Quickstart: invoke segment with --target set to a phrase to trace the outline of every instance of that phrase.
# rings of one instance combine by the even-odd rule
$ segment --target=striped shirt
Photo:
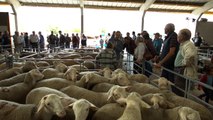
[[[101,68],[109,67],[111,69],[116,69],[117,65],[116,54],[114,50],[109,48],[107,48],[103,50],[96,56],[96,61],[97,65]]]

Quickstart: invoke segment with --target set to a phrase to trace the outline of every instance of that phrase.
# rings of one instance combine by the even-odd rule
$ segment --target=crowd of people
[[[120,31],[115,31],[109,39],[104,42],[108,43],[106,49],[102,50],[96,58],[96,61],[98,61],[98,65],[102,68],[107,67],[114,69],[120,67],[119,64],[120,59],[122,59],[121,55],[126,48],[127,53],[134,56],[134,73],[141,73],[143,72],[141,68],[145,68],[147,70],[143,73],[148,77],[151,75],[153,67],[157,68],[162,69],[161,76],[166,78],[180,88],[184,90],[187,86],[186,82],[186,78],[193,80],[198,80],[197,65],[198,60],[197,45],[191,41],[191,31],[188,29],[181,29],[178,34],[175,31],[175,24],[170,23],[165,26],[165,33],[166,35],[164,41],[159,33],[154,33],[154,40],[151,39],[147,31],[143,31],[136,36],[134,31],[131,37],[129,31],[126,35],[126,37],[122,37]],[[180,96],[184,96],[186,94],[180,90],[175,87],[171,87],[173,92]],[[173,73],[174,72],[183,75],[184,77],[178,75]],[[190,88],[194,88],[191,85]]]
[[[186,87],[186,79],[171,72],[174,71],[186,77],[194,80],[198,80],[197,67],[197,59],[198,61],[197,47],[203,42],[198,32],[191,42],[191,31],[188,29],[184,29],[180,30],[178,34],[175,31],[175,24],[170,23],[165,26],[164,30],[166,35],[164,39],[162,37],[159,33],[154,33],[154,37],[153,41],[147,31],[143,31],[137,34],[133,31],[131,35],[128,31],[125,37],[123,37],[120,31],[114,31],[111,36],[109,32],[104,39],[102,35],[99,36],[99,42],[102,50],[96,57],[96,62],[98,67],[101,68],[108,67],[112,69],[121,68],[124,50],[129,54],[133,56],[134,66],[134,73],[143,73],[148,77],[151,75],[153,67],[158,68],[162,68],[161,76],[166,78],[180,88],[185,89]],[[47,38],[48,46],[52,51],[56,46],[62,49],[67,48],[79,48],[80,46],[85,47],[87,46],[87,37],[83,34],[79,37],[78,33],[76,34],[72,34],[71,37],[67,34],[63,34],[62,31],[58,31],[59,35],[55,34],[51,30],[51,34]],[[32,48],[35,52],[39,49],[42,51],[45,47],[45,41],[44,37],[40,31],[37,36],[34,30],[29,36],[28,33],[20,33],[16,31],[12,37],[15,48],[15,52],[20,52],[24,49],[28,50]],[[3,34],[1,33],[0,41],[3,49],[11,49],[11,37],[8,32],[5,31]],[[174,87],[172,87],[172,91],[176,93],[177,95],[184,96],[185,93]],[[144,71],[140,68],[145,68],[146,71]],[[104,44],[106,44],[106,48],[104,50]]]

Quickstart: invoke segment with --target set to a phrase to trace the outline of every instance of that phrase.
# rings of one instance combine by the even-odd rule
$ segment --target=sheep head
[[[168,90],[170,87],[170,85],[174,85],[174,84],[165,78],[163,77],[158,78],[160,79],[153,80],[153,82],[157,82],[158,86],[161,90]]]
[[[66,114],[65,110],[61,102],[61,97],[57,96],[59,95],[53,94],[49,94],[45,96],[40,100],[40,102],[38,106],[37,113],[39,113],[43,110],[48,111],[53,114],[55,114],[59,117],[64,117]]]
[[[77,80],[77,74],[79,73],[76,68],[75,68],[72,67],[68,69],[64,74],[64,78],[71,81],[76,82]]]
[[[26,61],[23,67],[22,66],[22,71],[25,72],[27,72],[33,69],[37,69],[37,67],[34,61]]]
[[[154,109],[158,109],[160,107],[166,109],[170,108],[174,108],[175,106],[175,105],[167,100],[164,95],[160,93],[155,93],[157,94],[153,94],[150,101],[151,101],[152,104],[153,102],[153,107]]]
[[[108,96],[107,101],[111,101],[114,100],[115,101],[120,98],[126,98],[128,95],[128,93],[131,88],[130,86],[121,87],[121,86],[116,85],[112,87],[108,92]]]
[[[109,67],[105,67],[104,69],[98,71],[102,74],[103,74],[103,76],[107,78],[111,78],[112,71]]]
[[[44,77],[44,76],[38,69],[34,69],[30,71],[29,71],[25,77],[24,82],[25,83],[29,84],[33,82],[33,84],[37,81],[43,79]],[[28,76],[29,75],[32,79],[27,78]]]
[[[122,86],[129,85],[132,83],[130,82],[127,75],[123,73],[119,73],[115,75],[114,76],[112,79],[113,82],[117,84]]]
[[[87,116],[88,116],[89,112],[90,109],[96,111],[98,108],[94,105],[88,101],[84,99],[80,99],[76,101],[68,106],[68,108],[72,108],[74,112],[75,116],[75,119],[78,120],[86,120]]]
[[[189,107],[182,107],[178,110],[178,114],[180,118],[180,120],[201,120],[201,118],[199,112]]]
[[[149,108],[151,108],[151,106],[142,100],[141,99],[141,95],[135,92],[131,92],[128,96],[127,98],[120,98],[117,100],[115,101],[118,103],[122,105],[125,104],[129,104],[127,103],[131,104],[135,104],[136,103],[140,105],[140,107]]]

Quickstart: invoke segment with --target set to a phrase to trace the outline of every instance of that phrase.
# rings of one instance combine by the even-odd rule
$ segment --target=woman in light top
[[[135,60],[134,67],[134,72],[135,74],[140,73],[142,73],[142,68],[143,56],[145,52],[145,47],[146,47],[144,43],[144,38],[142,37],[137,37],[135,42],[137,47],[135,48],[134,53],[134,62]]]

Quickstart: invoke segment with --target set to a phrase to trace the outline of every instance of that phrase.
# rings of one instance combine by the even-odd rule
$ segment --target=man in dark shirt
[[[200,47],[200,46],[202,42],[202,38],[200,36],[199,32],[196,32],[194,39],[193,37],[192,39],[194,43],[194,44],[196,47]]]
[[[129,54],[134,55],[134,49],[136,48],[135,41],[130,37],[130,33],[128,31],[127,34],[125,35],[128,35],[124,38],[124,42],[125,42],[123,46],[123,49],[127,48],[126,49],[126,50]]]
[[[175,31],[175,27],[174,24],[170,23],[165,26],[165,33],[167,36],[166,35],[163,45],[164,43],[163,47],[162,52],[160,56],[160,60],[155,66],[160,68],[162,66],[168,69],[173,71],[174,69],[174,62],[179,48],[179,44],[177,40],[177,34],[173,31]],[[161,76],[166,78],[172,82],[174,81],[174,74],[164,69],[163,70],[161,74]]]

